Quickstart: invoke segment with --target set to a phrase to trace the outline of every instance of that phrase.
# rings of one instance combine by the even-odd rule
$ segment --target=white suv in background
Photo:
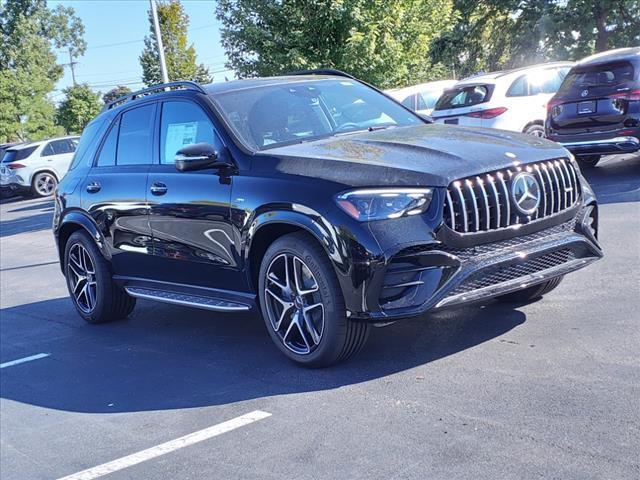
[[[542,137],[545,135],[544,124],[547,104],[558,89],[564,78],[573,64],[568,62],[553,62],[524,68],[474,76],[460,81],[452,88],[445,91],[438,101],[431,115],[434,122],[468,126],[494,128],[521,132]]]
[[[80,137],[70,136],[22,144],[7,149],[2,160],[1,185],[15,190],[28,190],[36,196],[47,196],[52,194],[59,181],[67,172],[75,152]]]
[[[458,82],[455,80],[444,80],[420,84],[408,87],[385,90],[386,94],[405,106],[420,114],[426,115],[430,115],[436,103],[446,88],[447,89],[451,88]]]

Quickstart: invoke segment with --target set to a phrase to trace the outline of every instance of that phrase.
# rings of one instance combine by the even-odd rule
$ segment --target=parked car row
[[[3,197],[12,194],[25,193],[42,197],[52,195],[58,183],[67,172],[78,144],[79,136],[68,136],[48,140],[0,146],[0,183],[3,193]]]
[[[474,76],[457,82],[450,80],[430,83],[385,92],[390,96],[418,113],[430,115],[433,122],[466,126],[494,128],[525,133],[557,141],[577,156],[583,166],[596,166],[602,155],[640,151],[640,47],[609,51],[591,56],[576,63],[556,62]],[[441,92],[437,100],[430,106],[424,99],[432,99],[437,91]]]

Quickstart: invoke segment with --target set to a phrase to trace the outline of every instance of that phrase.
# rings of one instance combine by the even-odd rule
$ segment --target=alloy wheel
[[[274,258],[267,270],[264,293],[268,319],[273,329],[287,348],[296,354],[305,355],[309,354],[315,350],[321,341],[324,330],[325,320],[325,314],[317,280],[305,262],[298,256],[288,253],[283,253]]]
[[[52,175],[48,174],[40,174],[36,180],[35,187],[38,194],[42,196],[46,196],[51,195],[54,191],[56,184],[56,180]]]
[[[94,265],[86,248],[78,242],[69,249],[67,274],[70,290],[78,307],[86,314],[90,313],[94,310],[97,300],[97,285]]]

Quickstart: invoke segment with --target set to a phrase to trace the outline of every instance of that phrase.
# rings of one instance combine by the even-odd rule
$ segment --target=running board
[[[246,311],[250,310],[250,306],[242,303],[189,294],[179,293],[162,290],[158,290],[147,288],[130,286],[132,287],[125,287],[126,292],[133,297],[180,305],[215,311],[222,311],[226,312],[237,311]]]

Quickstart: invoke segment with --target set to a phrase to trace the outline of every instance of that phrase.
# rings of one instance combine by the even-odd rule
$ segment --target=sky
[[[48,0],[48,6],[52,8],[59,4],[72,7],[84,24],[87,49],[84,56],[75,60],[79,63],[75,66],[77,83],[87,83],[96,91],[105,92],[118,85],[126,85],[133,90],[145,87],[141,81],[142,71],[138,58],[144,47],[143,39],[149,32],[148,12],[149,8],[149,0]],[[214,81],[225,81],[225,76],[232,78],[234,72],[225,69],[226,56],[220,42],[220,24],[214,16],[215,0],[182,0],[183,8],[190,19],[188,35],[189,41],[195,47],[198,63],[204,63],[214,75]],[[56,103],[63,99],[62,89],[72,85],[72,79],[69,67],[65,66],[64,76],[57,84],[51,96]],[[69,64],[68,52],[64,50],[56,50],[59,64]]]

